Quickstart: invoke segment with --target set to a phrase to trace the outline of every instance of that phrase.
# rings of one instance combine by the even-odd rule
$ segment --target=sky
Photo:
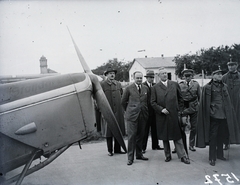
[[[161,57],[162,53],[165,57],[173,57],[177,55],[194,54],[202,48],[218,47],[224,45],[240,44],[240,0],[137,0],[63,0],[57,1],[53,0],[37,1],[26,0],[24,1],[0,1],[0,76],[5,75],[13,75],[36,74],[40,73],[40,65],[39,60],[41,56],[45,56],[48,61],[48,68],[63,74],[67,73],[84,72],[76,53],[67,28],[68,27],[85,60],[92,70],[108,62],[109,59],[117,58],[120,61],[124,62],[131,61],[135,58],[150,57]]]

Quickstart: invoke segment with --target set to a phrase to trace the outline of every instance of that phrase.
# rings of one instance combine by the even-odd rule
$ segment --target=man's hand
[[[162,113],[164,113],[166,115],[170,114],[169,113],[169,112],[165,107],[163,110],[162,108]]]

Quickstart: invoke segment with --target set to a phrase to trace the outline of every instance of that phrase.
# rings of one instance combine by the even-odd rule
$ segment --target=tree
[[[182,56],[179,55],[174,58],[176,65],[176,69],[175,73],[180,77],[181,77],[181,72],[184,68],[184,63],[186,67],[186,68],[190,69],[194,69],[194,65],[195,55],[192,55],[186,54]]]
[[[233,44],[231,47],[227,46],[212,47],[208,49],[202,49],[195,54],[191,55],[187,54],[182,56],[179,55],[174,58],[176,65],[176,75],[178,75],[178,77],[181,77],[181,72],[183,69],[185,64],[187,68],[192,69],[194,70],[196,74],[198,74],[202,73],[202,69],[206,75],[211,75],[212,71],[218,68],[222,69],[225,72],[229,71],[228,70],[227,66],[227,62],[231,60],[234,61],[238,62],[238,63],[240,67],[240,44]]]
[[[92,70],[94,74],[101,75],[103,75],[107,68],[110,67],[111,67],[117,70],[116,78],[114,78],[118,81],[128,81],[129,79],[128,69],[130,66],[132,62],[126,62],[118,61],[118,59],[116,58],[112,59],[113,60],[109,59],[107,63],[105,63],[99,67],[95,68],[97,69]]]

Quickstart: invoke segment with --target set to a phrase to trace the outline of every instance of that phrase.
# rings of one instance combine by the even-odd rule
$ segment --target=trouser
[[[131,121],[127,120],[127,124],[128,140],[128,160],[134,161],[134,155],[136,149],[136,157],[140,157],[142,156],[142,152],[143,138],[146,125],[146,121],[144,117],[143,117],[141,113],[140,112],[138,119],[135,121]]]
[[[113,137],[107,137],[106,140],[107,140],[107,144],[108,152],[111,153],[113,152]],[[121,151],[121,149],[120,145],[116,139],[115,137],[114,139],[114,153],[117,153]]]
[[[192,148],[195,144],[196,130],[197,116],[197,112],[196,112],[192,114],[189,114],[190,120],[191,130],[190,128],[189,142],[189,146],[192,146]]]
[[[226,136],[226,132],[225,128],[227,127],[227,120],[225,119],[216,119],[211,117],[210,120],[210,131],[209,148],[209,160],[216,160],[216,157],[223,157],[223,143]],[[227,131],[228,133],[228,130]]]
[[[228,125],[226,123],[225,125],[225,129],[224,127],[225,135],[223,143],[228,146],[230,144],[229,133]]]
[[[173,140],[175,147],[178,157],[178,158],[182,158],[182,157],[186,156],[186,154],[183,143],[182,139],[178,139],[180,140]],[[163,140],[164,149],[165,157],[171,157],[171,150],[169,140]]]
[[[143,140],[143,145],[142,149],[145,150],[146,150],[147,146],[148,139],[149,133],[150,128],[151,130],[151,135],[152,145],[152,149],[156,149],[158,146],[158,141],[156,128],[156,124],[155,115],[151,115],[153,116],[149,116],[146,126],[144,135]]]

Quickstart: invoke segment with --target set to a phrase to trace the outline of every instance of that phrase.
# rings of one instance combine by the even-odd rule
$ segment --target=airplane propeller
[[[87,64],[81,53],[72,36],[69,29],[67,27],[76,51],[79,59],[82,65],[85,72],[85,73],[89,74],[89,76],[92,82],[93,86],[93,91],[94,97],[101,112],[108,125],[108,126],[112,133],[119,143],[126,153],[127,151],[126,146],[120,129],[117,121],[114,115],[106,97],[99,82],[97,75],[93,74],[91,70]]]

